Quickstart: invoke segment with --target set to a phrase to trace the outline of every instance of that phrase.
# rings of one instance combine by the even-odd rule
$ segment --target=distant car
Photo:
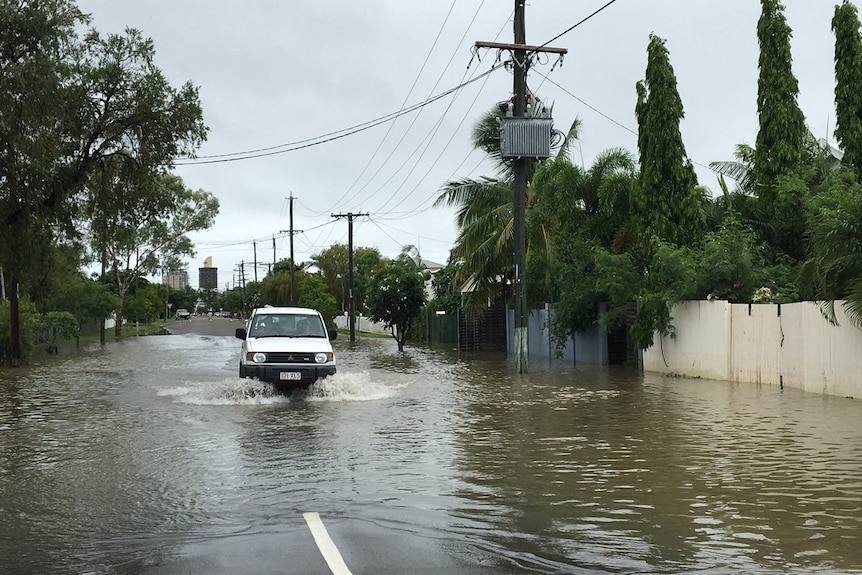
[[[239,363],[239,377],[248,377],[271,383],[277,388],[283,389],[306,388],[318,380],[336,373],[336,363],[330,340],[336,339],[337,331],[329,331],[321,314],[316,310],[308,308],[284,307],[266,307],[253,310],[244,328],[236,328],[235,337],[243,341]]]
[[[175,316],[177,320],[186,320],[190,319],[190,314],[188,310],[184,308],[179,308],[177,311]]]

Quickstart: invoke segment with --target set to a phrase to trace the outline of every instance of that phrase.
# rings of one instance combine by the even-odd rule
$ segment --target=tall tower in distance
[[[199,290],[216,290],[218,285],[218,268],[212,267],[212,257],[209,256],[204,259],[203,267],[199,268]]]

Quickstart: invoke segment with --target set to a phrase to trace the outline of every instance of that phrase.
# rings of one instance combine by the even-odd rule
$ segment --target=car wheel
[[[246,371],[245,367],[241,362],[239,365],[239,377],[242,378],[246,378]]]

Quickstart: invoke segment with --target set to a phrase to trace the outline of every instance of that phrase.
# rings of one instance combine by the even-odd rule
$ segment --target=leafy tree
[[[347,279],[349,260],[348,245],[336,243],[319,253],[312,256],[311,260],[320,272],[322,280],[330,293],[334,296],[339,307],[343,311],[347,309]]]
[[[460,262],[450,260],[446,265],[435,273],[432,280],[432,286],[434,294],[434,299],[428,304],[435,310],[442,310],[448,313],[455,314],[461,306],[461,285],[456,280]]]
[[[405,342],[410,338],[414,326],[426,301],[424,279],[419,268],[409,252],[405,249],[398,257],[372,275],[366,303],[368,316],[372,321],[381,322],[392,329],[392,335],[398,346],[398,351],[403,351]]]
[[[176,156],[192,153],[206,135],[196,88],[189,83],[174,91],[152,62],[153,44],[133,30],[103,38],[93,31],[81,37],[77,34],[86,20],[70,0],[21,1],[1,0],[0,21],[4,22],[0,36],[0,124],[0,263],[9,271],[10,284],[26,283],[46,259],[36,247],[53,245],[55,236],[74,236],[77,207],[86,203],[80,196],[89,183],[89,177],[103,162],[126,161],[125,173],[151,173],[157,165],[168,169]],[[17,290],[11,290],[10,324],[12,348],[10,363],[17,364],[21,358],[20,322]]]
[[[670,311],[673,305],[696,297],[696,270],[689,248],[679,248],[670,243],[658,242],[649,250],[652,255],[649,265],[650,272],[645,276],[637,298],[638,313],[630,330],[634,345],[640,349],[646,349],[653,344],[653,334],[657,331],[663,335],[672,334],[674,329],[671,320]]]
[[[788,175],[799,167],[804,155],[804,141],[807,130],[804,117],[797,103],[798,83],[792,71],[792,61],[790,45],[791,32],[784,15],[784,6],[777,0],[761,0],[762,11],[757,28],[760,51],[757,107],[759,126],[754,153],[753,176],[764,221],[770,220],[777,207],[777,185],[779,176]]]
[[[461,263],[455,280],[463,285],[469,285],[470,290],[464,293],[466,307],[474,311],[481,311],[488,301],[496,301],[502,296],[508,295],[506,286],[510,284],[513,268],[513,232],[512,188],[513,176],[510,164],[502,159],[500,151],[499,124],[501,113],[497,108],[482,117],[473,129],[473,146],[487,153],[497,167],[498,177],[464,178],[447,182],[435,202],[435,206],[457,207],[456,220],[459,232],[450,256]],[[531,162],[527,164],[527,239],[528,283],[538,276],[544,279],[527,291],[533,293],[533,303],[547,290],[548,254],[548,231],[540,220],[534,218],[531,225],[530,212],[540,201],[531,184],[537,165]],[[571,143],[576,139],[581,125],[580,120],[575,118],[557,154],[558,157],[566,157]]]
[[[764,261],[761,247],[755,234],[738,219],[734,212],[729,212],[718,229],[706,235],[696,257],[697,273],[697,291],[695,297],[714,299],[722,299],[737,303],[748,302],[757,289],[764,285],[765,277]]]
[[[244,306],[243,291],[238,288],[229,291],[223,294],[219,302],[219,307],[229,312],[238,317],[242,315],[245,309]]]
[[[57,354],[57,348],[56,343],[60,340],[78,339],[79,335],[79,329],[78,322],[74,315],[68,312],[53,311],[43,314],[38,313],[33,316],[31,321],[34,329],[42,334],[38,339],[43,342],[47,341],[49,345],[46,350],[50,354]]]
[[[286,306],[290,305],[290,273],[282,268],[275,267],[279,270],[267,275],[260,283],[260,294],[262,305],[282,306]],[[298,285],[301,281],[301,278],[306,272],[299,271],[294,273]]]
[[[633,225],[628,201],[638,181],[634,158],[630,152],[620,149],[610,149],[600,154],[587,171],[573,164],[567,156],[559,155],[553,160],[542,163],[536,170],[532,185],[537,202],[530,213],[529,225],[547,229],[548,249],[544,251],[549,255],[544,278],[528,276],[528,290],[534,289],[536,298],[547,292],[555,306],[551,329],[556,343],[561,346],[567,338],[583,331],[596,322],[599,303],[609,297],[596,285],[597,260],[601,255],[625,251],[633,246]],[[531,275],[542,269],[535,265],[530,268]],[[544,282],[544,288],[537,287],[536,282]],[[636,290],[629,294],[633,300]]]
[[[378,248],[364,247],[359,247],[354,249],[354,296],[355,308],[357,313],[367,313],[365,305],[369,293],[371,277],[388,263],[388,259],[383,257]]]
[[[195,302],[198,296],[195,290],[189,286],[186,286],[186,288],[182,290],[176,290],[170,289],[168,295],[168,303],[171,304],[170,309],[172,313],[175,313],[177,309],[188,309],[190,312],[194,310]],[[231,308],[225,307],[226,311]]]
[[[851,166],[856,170],[857,178],[862,176],[862,92],[859,88],[862,84],[862,34],[860,34],[860,22],[856,6],[848,0],[844,0],[842,4],[836,6],[831,26],[835,36],[835,47],[834,58],[836,83],[835,88],[836,120],[835,135],[844,153],[842,161],[845,165]]]
[[[265,299],[262,292],[262,282],[247,282],[242,290],[244,301],[243,309],[249,311],[255,308],[259,307],[268,303]]]
[[[129,180],[125,179],[122,169],[115,177],[100,182],[107,189],[100,189],[98,196],[106,200],[93,202],[88,211],[92,220],[94,250],[103,250],[118,289],[118,298],[116,336],[121,334],[124,298],[130,283],[143,276],[155,273],[166,265],[167,260],[183,255],[194,255],[192,244],[185,234],[210,227],[218,211],[218,200],[208,192],[189,190],[178,176],[165,173],[151,173],[149,179],[139,179],[143,175],[138,173]]]
[[[298,301],[299,306],[311,308],[320,311],[327,323],[328,328],[334,330],[336,327],[334,320],[336,316],[340,315],[340,309],[334,296],[328,290],[322,278],[317,274],[306,274],[299,286]]]
[[[28,284],[45,260],[47,247],[52,246],[57,227],[68,222],[64,218],[67,200],[74,191],[71,172],[68,168],[69,158],[79,158],[74,120],[76,115],[72,67],[81,47],[75,31],[86,19],[70,0],[23,1],[1,0],[0,5],[0,97],[0,245],[0,265],[6,270],[9,289],[9,352],[4,359],[16,366],[27,353],[28,345],[22,342],[22,325],[18,286]]]
[[[654,35],[650,35],[645,79],[637,83],[638,148],[640,169],[639,184],[632,198],[632,210],[636,220],[643,245],[647,246],[653,236],[683,246],[692,244],[702,234],[702,221],[703,193],[697,189],[697,179],[691,162],[687,157],[679,127],[680,122],[684,116],[683,105],[677,89],[677,83],[664,40]]]
[[[107,285],[84,277],[78,273],[63,276],[62,286],[54,290],[46,305],[49,310],[69,312],[77,319],[79,332],[83,323],[94,320],[104,322],[116,308],[117,300],[116,296]]]
[[[312,261],[320,272],[321,278],[329,291],[335,298],[340,310],[346,310],[349,306],[349,257],[348,246],[341,244],[334,244],[328,248],[313,256]],[[363,313],[369,279],[372,274],[385,265],[385,260],[377,248],[357,247],[354,251],[353,259],[354,263],[354,302],[357,313]]]
[[[129,295],[126,299],[125,305],[127,318],[133,322],[148,323],[151,318],[157,313],[158,309],[153,303],[151,299],[145,294],[136,294],[134,295]],[[115,334],[118,336],[121,335],[122,326],[118,323],[121,327],[115,331],[120,332]]]

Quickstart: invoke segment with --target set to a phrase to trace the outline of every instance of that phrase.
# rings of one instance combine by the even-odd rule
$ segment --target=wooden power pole
[[[527,181],[527,163],[539,157],[535,152],[513,152],[513,187],[513,234],[514,252],[513,273],[514,303],[513,307],[514,317],[513,343],[515,362],[519,373],[526,373],[528,366],[528,317],[525,293],[526,261],[526,233],[525,229]],[[561,57],[566,53],[566,49],[541,46],[526,46],[525,19],[525,0],[515,0],[514,19],[514,44],[490,42],[476,42],[475,47],[510,51],[513,57],[512,62],[514,81],[513,89],[514,97],[512,116],[517,119],[527,116],[527,92],[526,77],[531,57],[538,53],[554,53]],[[550,137],[546,143],[549,152],[550,148]]]
[[[349,213],[343,214],[331,214],[331,217],[338,218],[346,217],[348,221],[348,280],[349,314],[348,318],[350,334],[350,341],[355,343],[355,313],[354,290],[353,236],[353,221],[354,217],[368,216],[368,213]]]

